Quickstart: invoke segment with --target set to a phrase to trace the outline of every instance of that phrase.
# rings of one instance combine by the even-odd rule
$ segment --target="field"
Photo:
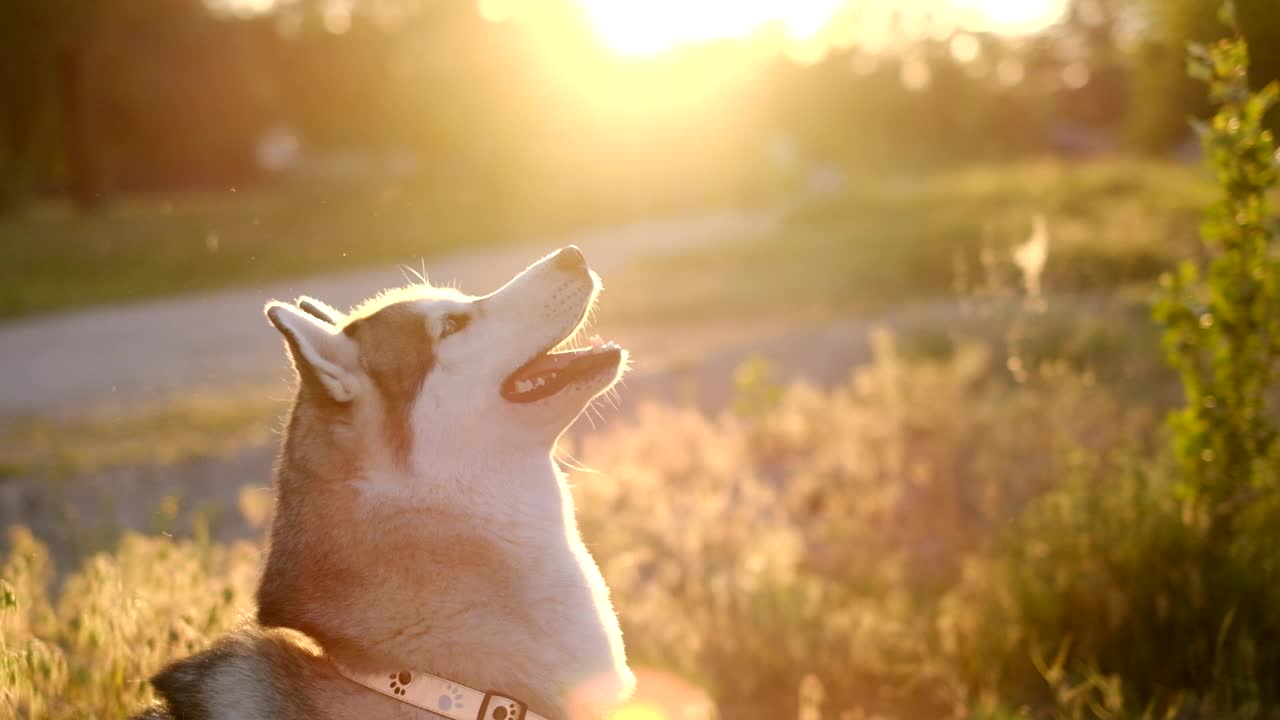
[[[963,169],[889,182],[855,181],[844,195],[799,203],[777,232],[641,258],[608,275],[597,325],[611,333],[621,328],[663,345],[724,327],[813,327],[846,318],[896,325],[907,354],[936,353],[960,339],[1001,341],[1013,325],[1028,335],[1021,343],[1039,358],[1067,359],[1093,368],[1145,377],[1161,365],[1145,307],[1157,274],[1191,251],[1199,209],[1209,193],[1194,169],[1169,163],[1126,161],[1073,165],[1047,161]],[[138,200],[105,217],[60,223],[37,215],[9,225],[43,255],[29,260],[53,275],[22,271],[19,260],[0,265],[13,275],[7,291],[31,300],[46,290],[67,305],[123,296],[120,288],[142,287],[133,297],[229,286],[281,274],[348,270],[371,262],[444,252],[463,241],[455,236],[416,245],[405,228],[422,224],[402,215],[384,228],[382,219],[349,232],[327,215],[312,221],[324,231],[311,234],[294,223],[296,192],[275,192],[246,199],[249,210],[270,206],[289,232],[258,232],[240,239],[234,252],[204,256],[205,250],[184,255],[182,272],[164,273],[168,259],[154,250],[184,236],[174,228],[223,223],[247,213],[228,200],[203,197],[184,205]],[[28,418],[0,424],[0,475],[77,475],[116,466],[174,462],[231,449],[250,438],[261,441],[288,398],[275,387],[221,387],[109,412],[81,411],[75,421]],[[1027,241],[1037,214],[1047,219],[1050,258],[1037,274],[1042,293],[1056,297],[1031,325],[1015,323],[1026,288],[1011,250]],[[95,236],[133,237],[130,245],[109,251],[98,264],[84,260],[84,296],[61,292],[81,279],[64,240],[83,225]],[[348,222],[357,223],[355,206],[368,213],[367,196],[349,199]],[[363,253],[353,261],[334,248],[349,246]],[[0,252],[24,253],[23,245],[0,244]],[[30,313],[53,306],[15,306],[13,312]],[[347,243],[343,236],[379,239],[375,242]],[[127,270],[147,280],[119,274]]]
[[[122,199],[89,215],[81,214],[62,203],[51,202],[0,220],[0,320],[100,303],[132,301],[399,262],[414,265],[445,252],[488,247],[533,238],[592,220],[590,212],[539,205],[537,199],[501,212],[451,190],[414,181],[391,181],[369,184],[312,181],[281,186],[230,188],[222,192],[177,192]]]
[[[928,298],[1020,290],[1021,275],[1009,251],[1029,239],[1037,216],[1045,218],[1053,257],[1043,269],[1042,287],[1053,293],[1109,292],[1137,285],[1149,288],[1156,276],[1193,251],[1199,209],[1207,202],[1209,190],[1194,168],[1161,162],[1123,161],[1077,164],[1048,161],[964,168],[905,178],[854,177],[844,194],[801,204],[779,236],[728,246],[711,246],[657,260],[610,281],[622,298],[611,297],[605,312],[621,320],[700,321],[747,313],[810,319]]]
[[[1211,578],[1190,571],[1197,529],[1182,516],[1161,419],[1179,399],[1175,379],[1164,368],[1148,305],[1158,274],[1193,251],[1198,212],[1211,193],[1194,170],[1169,164],[1116,161],[1081,166],[1049,162],[954,170],[922,178],[852,180],[844,193],[796,205],[775,235],[643,259],[608,277],[599,327],[635,329],[693,344],[710,328],[816,327],[839,321],[868,326],[870,359],[830,385],[780,381],[787,368],[755,360],[739,367],[727,402],[714,409],[628,397],[625,415],[575,439],[566,452],[587,469],[573,472],[582,529],[613,590],[633,665],[671,673],[704,690],[726,718],[964,718],[1264,718],[1278,690],[1270,670],[1280,665],[1274,631],[1236,601],[1277,607],[1280,572],[1267,552],[1246,553]],[[149,514],[163,522],[146,535],[122,527],[72,551],[52,549],[73,564],[55,569],[44,542],[13,528],[0,594],[0,717],[120,717],[150,697],[144,679],[166,661],[201,647],[249,612],[261,548],[252,540],[219,540],[210,515],[194,513],[182,527],[172,522],[182,497]],[[133,420],[25,421],[0,431],[0,453],[13,480],[75,486],[105,471],[180,475],[189,462],[272,444],[271,427],[282,406],[252,389],[137,409]],[[228,266],[205,266],[188,250],[192,288],[263,279],[241,250]],[[55,307],[40,291],[73,278],[41,278],[0,304],[11,316]],[[295,269],[272,261],[265,273],[332,270],[334,241],[326,240]],[[90,284],[71,304],[125,296],[123,283]],[[262,527],[262,504],[248,496],[236,511],[244,528]],[[369,261],[400,257],[405,235],[367,251]],[[102,236],[146,237],[114,214]],[[51,264],[31,244],[25,273]],[[147,295],[174,291],[168,279],[145,284]],[[146,248],[107,261],[126,266]],[[1259,548],[1280,539],[1261,527]]]

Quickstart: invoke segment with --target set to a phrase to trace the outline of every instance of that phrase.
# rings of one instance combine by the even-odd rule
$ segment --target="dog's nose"
[[[553,258],[555,264],[559,267],[565,269],[582,269],[586,268],[586,261],[584,256],[577,246],[571,245],[559,250]]]

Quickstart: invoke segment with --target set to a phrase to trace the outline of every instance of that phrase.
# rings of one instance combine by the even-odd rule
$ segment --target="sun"
[[[856,9],[864,0],[574,0],[604,44],[619,55],[635,57],[654,56],[679,47],[717,40],[746,38],[766,29],[781,31],[788,41],[803,44],[813,41],[832,23],[842,18],[856,22],[857,13],[841,13],[846,8]],[[900,6],[905,12],[952,18],[968,29],[1014,35],[1039,32],[1061,19],[1066,11],[1068,0],[882,0]]]
[[[1027,35],[1042,31],[1060,20],[1066,15],[1069,0],[952,0],[959,8],[970,10],[978,19],[977,26],[970,29],[982,30],[1009,35]]]
[[[776,27],[794,40],[805,40],[817,34],[848,1],[841,0],[576,0],[602,41],[615,52],[629,56],[652,56],[681,46],[723,39],[744,38],[767,27]]]

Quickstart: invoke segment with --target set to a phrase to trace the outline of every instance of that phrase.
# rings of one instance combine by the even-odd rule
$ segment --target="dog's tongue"
[[[522,367],[517,376],[522,379],[536,376],[548,372],[561,370],[571,364],[573,358],[585,351],[574,351],[558,353],[549,353],[536,358]]]
[[[591,347],[574,350],[545,354],[537,357],[524,365],[515,376],[516,379],[529,379],[546,373],[561,371],[573,363],[575,359],[611,346],[613,343],[605,343],[598,334],[590,337]]]

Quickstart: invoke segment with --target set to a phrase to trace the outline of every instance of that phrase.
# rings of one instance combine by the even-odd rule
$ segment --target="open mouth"
[[[613,342],[603,342],[597,337],[592,338],[591,347],[558,352],[542,352],[509,375],[501,385],[501,395],[506,400],[515,403],[529,403],[548,398],[576,383],[590,381],[606,371],[616,371],[622,356],[622,349]]]

